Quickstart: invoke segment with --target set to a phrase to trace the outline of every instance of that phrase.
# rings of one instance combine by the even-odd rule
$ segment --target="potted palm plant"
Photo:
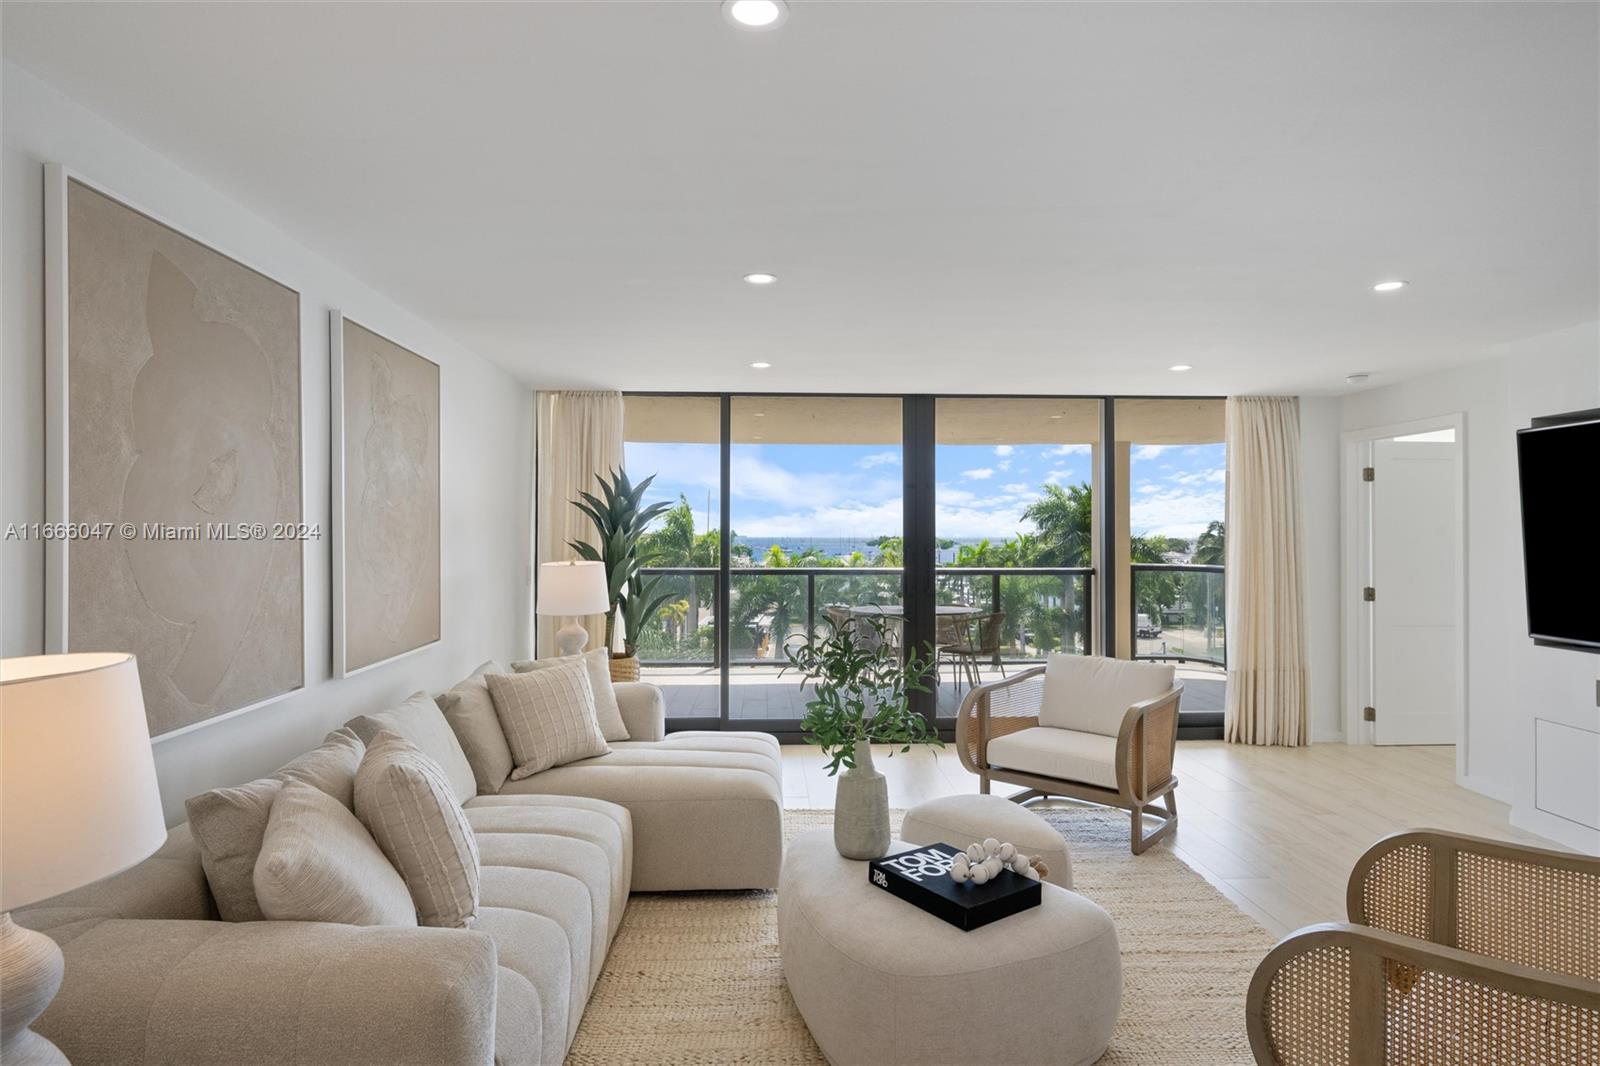
[[[809,700],[802,724],[808,742],[818,745],[827,757],[830,777],[844,770],[836,791],[834,826],[835,847],[844,858],[876,859],[887,853],[890,837],[886,778],[873,767],[871,742],[890,743],[906,753],[913,744],[943,745],[929,721],[910,707],[909,692],[928,690],[921,680],[933,670],[932,648],[925,655],[909,649],[903,661],[882,618],[860,618],[835,628],[827,639],[786,649],[789,664],[813,685],[815,699]]]
[[[654,519],[668,510],[670,504],[663,502],[641,507],[643,496],[654,479],[654,474],[635,485],[620,467],[608,476],[597,474],[601,494],[582,492],[573,503],[593,524],[598,545],[575,539],[568,544],[582,559],[604,563],[609,599],[604,638],[607,649],[615,649],[615,626],[620,607],[624,625],[624,646],[622,652],[611,651],[611,674],[615,681],[635,681],[639,676],[637,645],[643,625],[671,596],[654,592],[658,579],[645,579],[640,571],[647,561],[639,550],[639,540]]]

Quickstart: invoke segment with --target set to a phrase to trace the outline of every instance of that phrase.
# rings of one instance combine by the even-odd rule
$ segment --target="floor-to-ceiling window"
[[[902,597],[899,546],[902,526],[901,405],[899,398],[822,396],[735,396],[730,399],[729,478],[730,520],[728,718],[740,722],[764,721],[777,728],[796,728],[810,694],[792,671],[782,676],[789,649],[843,620],[874,613],[883,616],[892,634]]]
[[[937,570],[938,715],[950,719],[973,684],[994,680],[1056,652],[1086,654],[1094,649],[1095,475],[1101,432],[1101,402],[1096,399],[941,397],[935,405]]]
[[[667,502],[670,508],[643,538],[639,548],[647,565],[645,580],[654,592],[672,596],[646,624],[638,642],[643,678],[662,687],[669,718],[710,724],[721,717],[721,688],[716,619],[719,580],[721,492],[721,399],[715,396],[639,395],[626,397],[624,424],[624,464],[634,481],[653,476],[644,503]]]
[[[854,619],[869,618],[896,642],[925,641],[939,653],[936,685],[917,705],[947,726],[970,688],[1062,652],[1170,660],[1186,679],[1185,717],[1222,708],[1224,498],[1221,399],[759,395],[694,396],[642,394],[627,396],[626,464],[635,481],[654,475],[648,499],[671,505],[643,540],[648,579],[667,597],[638,641],[645,677],[663,687],[671,726],[796,730],[810,694],[787,665],[787,650]]]
[[[1119,503],[1127,536],[1120,541],[1118,567],[1127,575],[1118,613],[1122,620],[1116,642],[1119,656],[1172,662],[1184,683],[1183,724],[1190,729],[1220,726],[1226,679],[1224,611],[1225,473],[1224,400],[1187,398],[1123,398],[1116,401],[1116,462],[1123,470]]]

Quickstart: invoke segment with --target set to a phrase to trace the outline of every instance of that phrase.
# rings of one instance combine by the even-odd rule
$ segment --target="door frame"
[[[1489,790],[1468,778],[1468,735],[1466,724],[1471,705],[1466,684],[1467,619],[1466,540],[1466,415],[1460,411],[1417,420],[1343,431],[1341,439],[1342,554],[1340,588],[1343,674],[1342,698],[1346,744],[1374,746],[1376,730],[1362,720],[1364,681],[1370,663],[1371,635],[1360,596],[1371,561],[1370,493],[1364,491],[1360,474],[1374,441],[1400,436],[1452,428],[1458,446],[1454,521],[1458,595],[1454,603],[1459,639],[1454,660],[1458,699],[1455,776],[1457,783],[1485,793]]]

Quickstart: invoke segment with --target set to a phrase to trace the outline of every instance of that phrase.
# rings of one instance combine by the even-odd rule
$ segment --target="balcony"
[[[1131,645],[1135,659],[1174,662],[1185,687],[1180,725],[1180,737],[1219,736],[1224,706],[1226,672],[1224,568],[1220,565],[1135,563],[1130,566],[1134,609],[1130,619]]]
[[[799,720],[810,694],[793,675],[778,677],[787,660],[783,649],[825,635],[840,611],[875,606],[894,629],[902,598],[902,570],[888,567],[739,567],[730,568],[729,717],[744,720]],[[1086,568],[940,568],[936,578],[937,600],[946,634],[966,632],[973,647],[979,647],[980,618],[1000,611],[1004,615],[982,655],[942,662],[937,689],[939,718],[953,718],[975,672],[981,684],[1061,650],[1082,654],[1092,646],[1091,617],[1092,571]],[[647,679],[663,687],[672,718],[716,718],[720,713],[721,664],[718,656],[715,615],[719,581],[717,568],[665,567],[644,570],[676,595],[642,633],[638,650]]]

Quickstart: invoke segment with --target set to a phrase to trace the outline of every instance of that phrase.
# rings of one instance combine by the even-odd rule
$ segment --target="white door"
[[[1373,442],[1371,498],[1371,587],[1370,618],[1374,738],[1377,744],[1455,744],[1461,708],[1459,669],[1463,635],[1460,629],[1461,587],[1459,480],[1460,444],[1452,432]]]

